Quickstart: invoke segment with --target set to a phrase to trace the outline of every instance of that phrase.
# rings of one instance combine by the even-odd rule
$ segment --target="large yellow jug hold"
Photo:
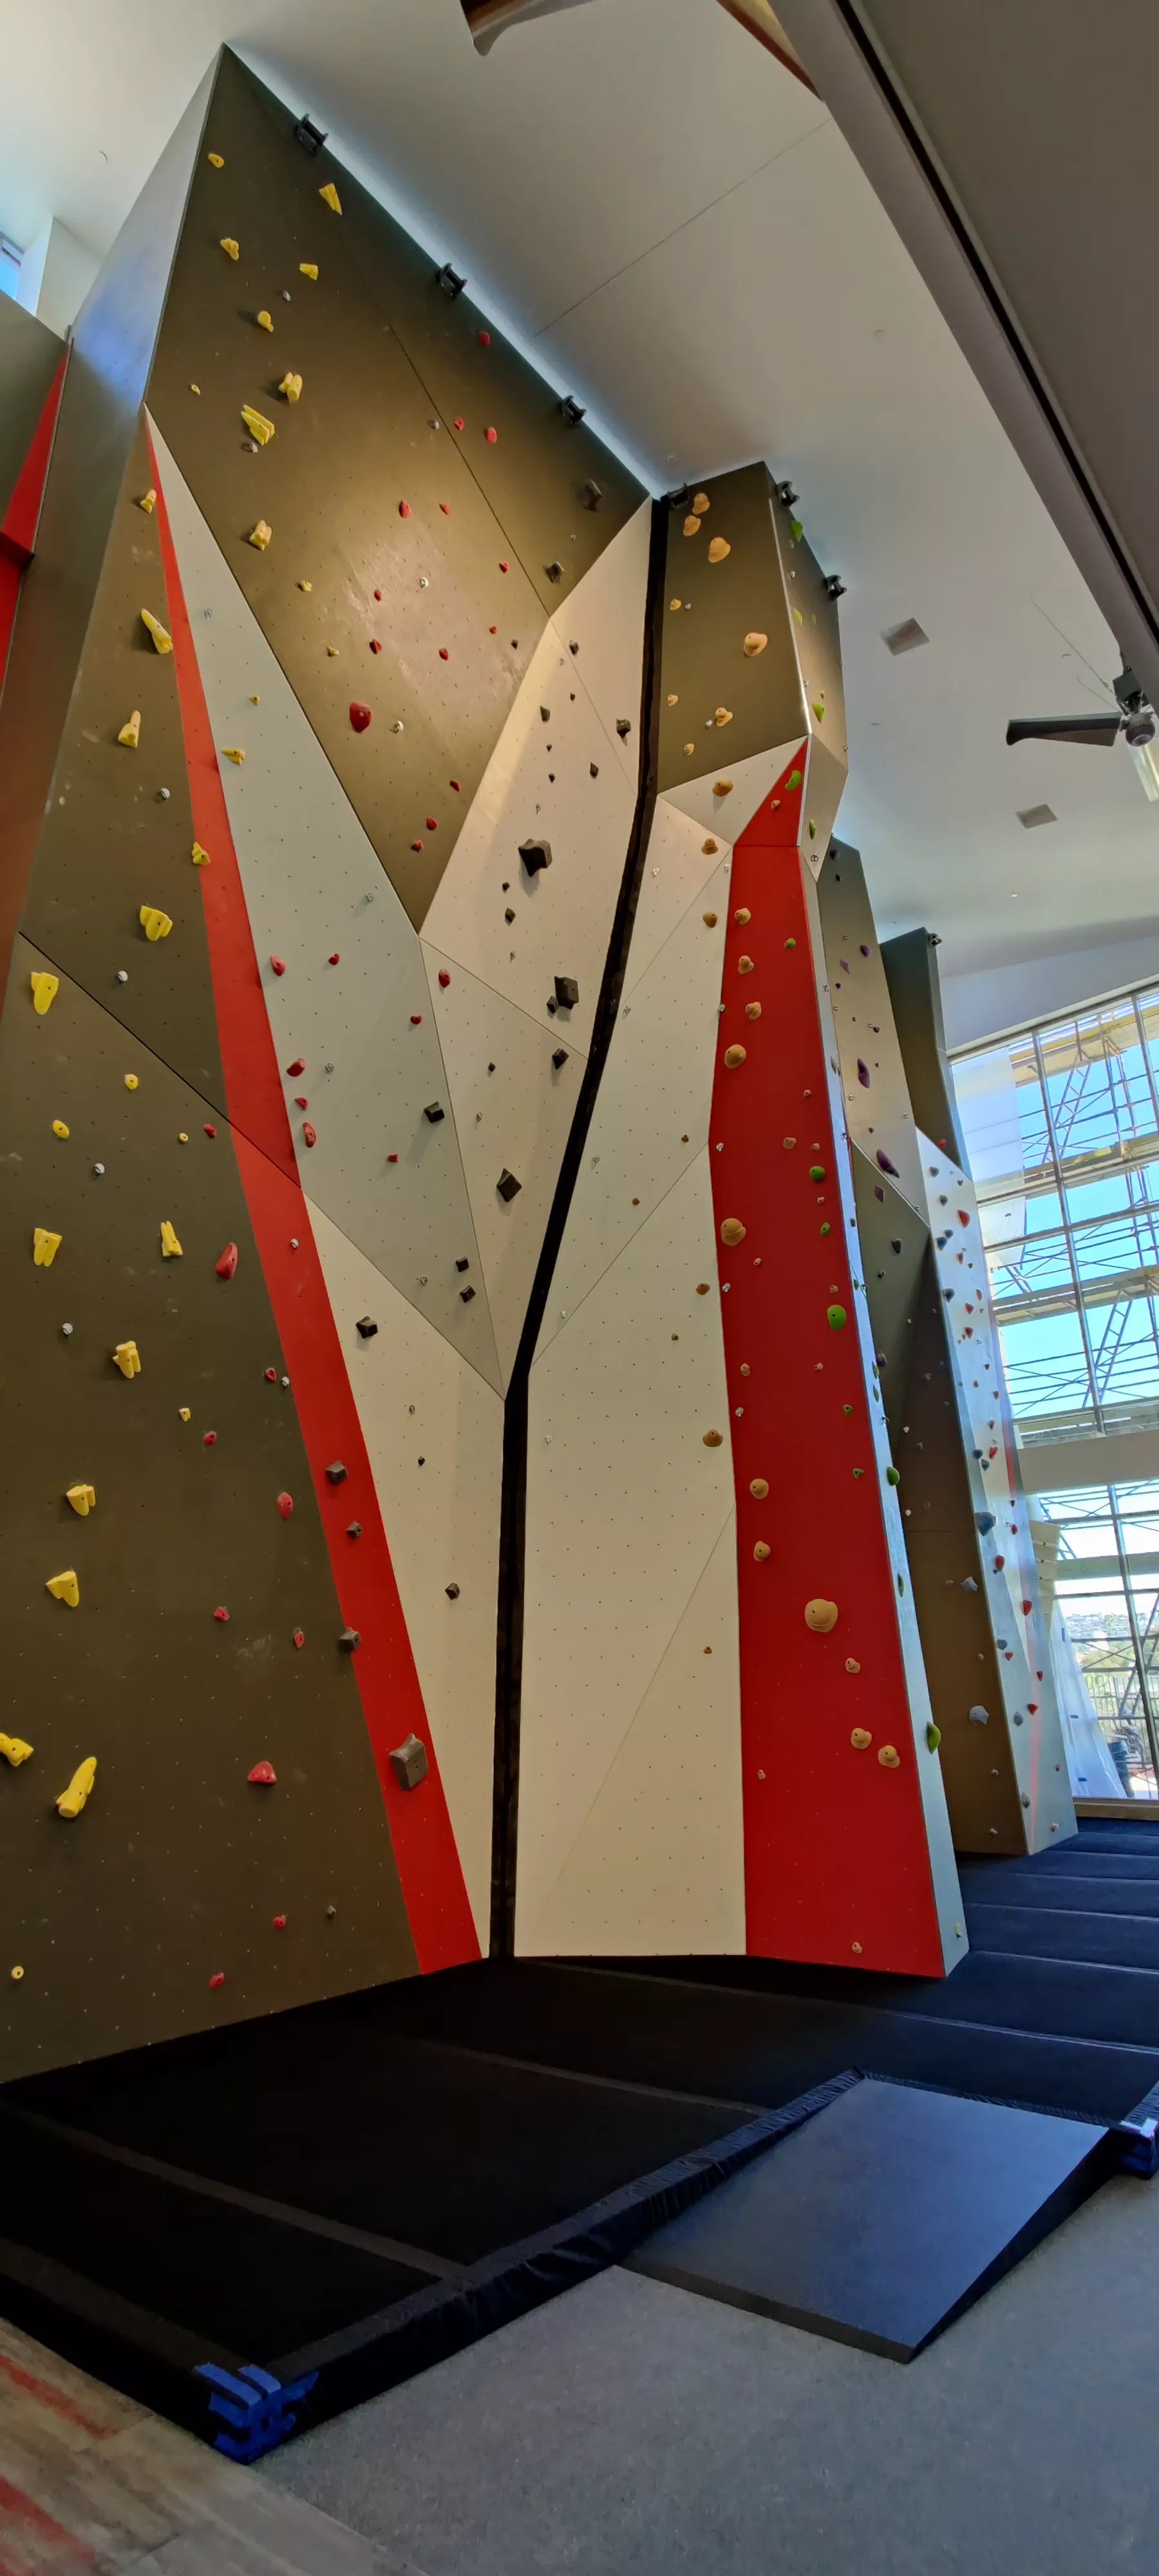
[[[57,1811],[62,1818],[74,1819],[82,1812],[94,1785],[97,1766],[96,1757],[89,1756],[80,1764],[74,1773],[66,1789],[56,1800]]]

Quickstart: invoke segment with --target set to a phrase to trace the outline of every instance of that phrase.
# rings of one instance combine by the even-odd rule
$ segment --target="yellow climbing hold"
[[[149,941],[154,943],[169,936],[173,926],[172,918],[159,908],[143,905],[139,909],[139,919]]]
[[[189,1136],[187,1131],[178,1131],[178,1141],[186,1145],[189,1141]]]
[[[54,1598],[72,1607],[79,1606],[80,1595],[78,1578],[74,1570],[70,1569],[46,1580],[46,1587]]]
[[[64,1792],[56,1800],[57,1811],[64,1819],[74,1819],[82,1812],[94,1785],[97,1766],[96,1757],[88,1756],[78,1767]]]
[[[721,537],[715,537],[710,542],[708,550],[708,560],[710,564],[715,564],[724,560],[731,552],[730,542]]]
[[[162,1220],[160,1226],[160,1245],[162,1256],[167,1259],[183,1256],[183,1249],[170,1220]]]
[[[272,527],[263,519],[259,518],[249,535],[248,542],[257,549],[264,550],[272,538]]]
[[[143,495],[139,496],[137,506],[145,513],[151,515],[154,510],[156,502],[156,491],[154,487],[150,487]]]
[[[671,612],[675,612],[680,610],[682,606],[682,600],[678,597],[673,597],[669,604]]]
[[[61,1234],[42,1227],[35,1227],[33,1233],[33,1256],[35,1266],[50,1267],[63,1239]]]
[[[58,1139],[67,1140],[70,1134],[70,1130],[64,1121],[57,1119],[52,1122],[52,1132]]]
[[[883,1767],[892,1768],[900,1767],[900,1757],[896,1749],[891,1745],[887,1744],[880,1748],[878,1754],[878,1761]]]
[[[260,694],[251,694],[249,703],[259,705],[261,702]]]
[[[728,1217],[722,1223],[720,1229],[721,1239],[727,1246],[735,1246],[745,1239],[746,1229],[742,1221],[734,1217]]]
[[[287,372],[279,384],[278,390],[288,402],[294,403],[300,399],[303,387],[303,379],[301,373]]]
[[[188,1423],[191,1418],[191,1409],[187,1406],[183,1406],[179,1408],[179,1418],[184,1422]]]
[[[135,1341],[129,1340],[116,1346],[111,1356],[115,1364],[126,1379],[130,1379],[141,1372],[141,1363]]]
[[[140,734],[141,715],[139,710],[134,710],[118,733],[117,740],[120,745],[133,748],[138,747]]]
[[[22,1965],[17,1964],[12,1967],[9,1973],[11,1981],[16,1982],[22,1981],[25,1975],[25,1971]]]
[[[299,273],[316,282],[319,275],[318,265],[310,262],[299,263]]]
[[[139,1086],[139,1077],[134,1073],[126,1073],[124,1077],[124,1087],[130,1091],[135,1091]]]
[[[694,495],[692,506],[694,512],[700,516],[705,515],[711,506],[709,498],[702,490]]]
[[[762,654],[767,647],[768,635],[758,630],[751,630],[744,636],[743,649],[746,658],[755,658]]]
[[[211,165],[217,169],[224,167],[224,157],[217,153],[212,151],[208,153],[207,157]]]
[[[168,655],[172,650],[172,639],[169,633],[155,616],[146,609],[142,609],[141,618],[152,638],[156,651],[161,655]]]
[[[229,237],[222,237],[219,245],[232,260],[237,261],[239,257],[239,245],[235,238]]]
[[[679,704],[678,693],[668,693],[667,698],[667,704],[671,707]]]
[[[65,1498],[78,1516],[85,1517],[96,1506],[95,1490],[90,1484],[77,1483],[67,1488]]]
[[[272,333],[274,325],[271,316],[267,310],[263,309],[258,311],[255,318],[257,326],[268,332]]]
[[[807,1626],[815,1633],[822,1634],[829,1633],[837,1623],[839,1613],[837,1604],[822,1598],[815,1598],[806,1603],[804,1614]]]
[[[31,1757],[34,1748],[28,1743],[20,1738],[0,1733],[0,1753],[12,1767],[17,1767]]]
[[[301,592],[306,593],[312,592],[312,583],[307,579],[299,579],[297,586]]]
[[[43,1016],[49,1010],[59,988],[59,980],[56,976],[44,971],[33,971],[30,975],[30,985],[37,1015]]]
[[[233,765],[243,765],[246,756],[243,748],[223,746],[223,754]]]
[[[327,645],[327,655],[332,658],[338,658],[338,649],[332,645]]]
[[[244,403],[240,408],[242,420],[257,444],[263,446],[276,436],[276,425],[250,405]]]
[[[198,867],[210,864],[210,855],[196,839],[192,846],[191,856],[193,864]]]
[[[715,711],[714,721],[717,728],[722,728],[733,720],[732,711],[724,707],[718,707]]]
[[[693,513],[689,513],[683,523],[683,533],[685,537],[690,537],[699,532],[701,522],[700,517]]]
[[[872,1743],[872,1734],[864,1728],[856,1727],[851,1732],[850,1740],[853,1747],[859,1750],[869,1749]]]
[[[690,757],[694,755],[696,746],[693,742],[684,743],[683,752],[685,757]]]
[[[335,214],[341,214],[342,210],[337,190],[332,182],[327,182],[320,187],[319,194]]]

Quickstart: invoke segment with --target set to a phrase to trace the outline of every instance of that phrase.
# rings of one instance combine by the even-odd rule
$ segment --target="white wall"
[[[1007,966],[942,978],[941,987],[947,1046],[951,1052],[1072,1008],[1083,1007],[1115,993],[1159,979],[1159,913],[1154,924],[1140,924],[1132,936],[1100,946],[1082,946],[1022,959]],[[1155,885],[1159,901],[1159,868]]]
[[[60,220],[52,217],[24,252],[15,300],[63,337],[75,319],[98,272],[99,261]]]

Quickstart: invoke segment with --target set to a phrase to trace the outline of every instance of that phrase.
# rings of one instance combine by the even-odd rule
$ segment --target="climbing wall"
[[[652,508],[618,463],[435,267],[227,52],[93,293],[133,402],[112,492],[87,531],[84,649],[50,676],[61,702],[50,766],[5,789],[28,886],[0,1033],[7,1130],[0,1261],[11,1288],[0,1502],[7,1692],[0,1720],[0,2078],[474,1957],[488,1940],[505,1410],[583,1089],[637,820]],[[55,549],[76,521],[88,390],[57,444],[43,514]],[[18,630],[9,687],[33,705],[55,629],[44,615]]]
[[[816,894],[846,766],[836,607],[799,524],[762,467],[749,467],[679,497],[669,516],[656,695],[657,780],[618,1012],[530,1374],[518,1821],[516,1946],[592,1953],[731,1950],[941,1974],[966,1947],[856,1231],[853,1124],[842,1095]],[[917,1140],[909,1117],[911,1183],[918,1192]],[[873,1171],[894,1173],[893,1158],[874,1147]]]
[[[0,686],[2,690],[22,576],[33,554],[46,474],[65,372],[66,353],[57,335],[6,296],[0,298]]]

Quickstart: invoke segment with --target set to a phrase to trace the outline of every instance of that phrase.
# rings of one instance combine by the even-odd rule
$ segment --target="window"
[[[1159,1483],[1127,1487],[1094,1487],[1034,1497],[1034,1541],[1072,1787],[1078,1798],[1159,1797]]]

